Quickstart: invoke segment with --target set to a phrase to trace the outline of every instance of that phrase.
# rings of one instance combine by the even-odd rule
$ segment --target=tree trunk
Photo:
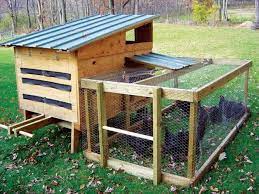
[[[43,16],[43,4],[42,0],[37,0],[37,6],[38,12],[37,19],[39,27],[40,30],[44,29]]]
[[[13,0],[5,0],[7,4],[9,15],[10,15],[12,24],[11,23],[12,27],[12,33],[15,34],[16,32],[17,22],[17,18],[16,14],[17,12],[15,11],[16,7],[16,0],[12,1]]]
[[[63,24],[67,22],[66,11],[65,0],[59,0],[59,11],[60,19],[60,23]]]
[[[109,6],[110,14],[115,14],[114,0],[109,0]]]
[[[28,27],[30,30],[32,26],[30,13],[29,6],[29,0],[27,0],[26,3],[26,8],[28,20]]]
[[[134,7],[134,14],[136,14],[137,15],[139,11],[139,0],[135,0]]]
[[[256,14],[255,12],[256,18],[254,26],[254,29],[259,29],[259,0],[255,0],[255,6]]]

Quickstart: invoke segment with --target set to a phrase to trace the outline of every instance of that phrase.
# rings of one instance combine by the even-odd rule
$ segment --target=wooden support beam
[[[153,141],[153,137],[151,136],[141,134],[132,132],[126,130],[118,129],[113,127],[103,126],[104,131],[105,130],[114,132],[127,135],[134,137],[135,137],[148,140]]]
[[[124,95],[125,109],[125,129],[128,130],[130,126],[130,113],[131,115],[130,107],[131,109],[130,104],[130,95]]]
[[[194,102],[192,103],[190,103],[190,108],[189,125],[189,137],[188,154],[188,163],[187,176],[188,178],[192,178],[193,177],[195,173],[196,157],[196,144],[197,130],[196,132],[197,127],[197,123],[198,107],[198,103]]]
[[[153,180],[153,170],[154,169],[141,166],[127,162],[112,158],[109,158],[107,162],[108,167],[110,167],[116,170],[124,170],[124,172],[128,173],[135,176],[140,177],[151,180]],[[190,185],[192,180],[187,178],[162,172],[162,181],[166,183],[175,185],[180,186],[186,187]],[[93,161],[98,162],[100,161],[100,155],[95,153],[90,153],[86,151],[85,150],[84,154],[86,158]]]
[[[178,76],[175,75],[174,80],[174,87],[177,88],[178,88]]]
[[[71,135],[71,153],[76,153],[78,151],[80,143],[80,136],[81,132],[75,129],[74,124],[72,124]]]
[[[230,81],[235,78],[239,75],[247,71],[252,64],[252,62],[250,61],[244,61],[246,62],[242,65],[237,67],[228,73],[209,83],[198,89],[195,93],[194,98],[196,102],[200,101],[200,100],[208,95],[217,89],[223,86]]]
[[[92,149],[92,144],[91,139],[92,135],[92,131],[90,123],[91,122],[90,119],[90,114],[91,114],[90,112],[91,106],[88,105],[90,99],[91,101],[92,96],[90,96],[90,93],[86,90],[88,89],[84,89],[84,96],[85,100],[84,98],[85,108],[85,129],[87,132],[87,149],[90,153]]]
[[[8,130],[8,126],[1,124],[0,123],[0,128]]]
[[[106,167],[107,165],[108,154],[108,150],[107,131],[105,130],[103,130],[103,126],[106,126],[107,124],[106,115],[105,98],[104,87],[102,82],[98,82],[100,83],[97,83],[97,91],[96,89],[97,95],[97,101],[98,119],[99,136],[100,150],[100,155],[101,155],[100,159],[100,163],[102,167]]]
[[[213,164],[218,158],[218,157],[220,154],[224,149],[235,137],[235,136],[245,122],[248,118],[249,117],[249,113],[248,112],[244,114],[244,115],[235,126],[229,133],[221,143],[210,156],[201,167],[197,172],[192,180],[192,185],[194,186],[205,174],[210,169]]]
[[[153,92],[153,136],[153,182],[155,186],[161,182],[161,138],[161,88],[155,88]]]
[[[248,89],[249,75],[249,68],[244,74],[244,102],[247,106],[248,102]]]
[[[13,131],[16,137],[18,135],[19,131],[23,131],[29,133],[30,133],[35,130],[41,128],[50,124],[53,124],[58,122],[58,120],[52,117],[48,117],[40,119],[39,119],[35,121],[27,123],[27,124],[22,125],[18,127],[13,128]]]
[[[8,133],[9,135],[13,134],[13,129],[18,128],[27,124],[32,123],[38,120],[45,118],[45,115],[40,115],[33,117],[29,119],[23,121],[9,126],[8,129]]]
[[[19,134],[25,136],[32,138],[34,135],[31,133],[30,133],[23,131],[19,131]]]

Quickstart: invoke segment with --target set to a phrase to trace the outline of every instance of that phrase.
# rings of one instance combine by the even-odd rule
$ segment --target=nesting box
[[[71,128],[71,149],[73,153],[79,141],[79,135],[82,131],[82,144],[86,158],[102,163],[101,165],[123,170],[134,175],[150,179],[156,184],[162,181],[177,185],[188,186],[197,182],[213,163],[220,153],[232,139],[249,114],[247,106],[248,86],[248,73],[252,62],[247,60],[203,59],[184,57],[168,56],[152,52],[153,42],[153,20],[156,16],[148,15],[97,15],[29,34],[2,44],[15,47],[15,51],[17,82],[20,109],[24,111],[25,121],[9,126],[9,133],[26,135],[31,137],[33,130],[52,123]],[[128,42],[126,32],[133,30],[134,38]]]

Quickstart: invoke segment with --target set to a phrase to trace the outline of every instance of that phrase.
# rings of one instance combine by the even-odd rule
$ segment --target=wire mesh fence
[[[198,170],[217,148],[241,118],[248,110],[244,101],[244,90],[245,80],[242,74],[200,100],[201,101],[193,103],[186,101],[172,99],[184,99],[185,92],[177,94],[182,96],[175,96],[168,98],[162,95],[161,102],[161,171],[167,173],[187,177],[190,172],[190,163],[194,162],[194,170]],[[105,92],[105,111],[106,129],[108,132],[108,157],[135,164],[153,169],[153,126],[154,121],[153,114],[153,97],[146,97],[135,95],[128,95],[124,94],[118,92]],[[105,81],[113,81],[115,86],[118,82],[130,83],[135,83],[163,87],[162,91],[167,88],[177,88],[186,89],[190,91],[195,91],[236,68],[236,65],[216,65],[212,64],[188,73],[175,74],[170,71],[158,69],[156,70],[145,69],[125,70],[113,73],[108,75],[95,77],[94,79]],[[82,98],[85,104],[81,113],[81,123],[86,126],[83,130],[83,143],[84,147],[87,151],[99,154],[100,149],[97,102],[97,92],[93,89],[86,89],[81,91]],[[196,104],[197,109],[193,108],[193,104]]]

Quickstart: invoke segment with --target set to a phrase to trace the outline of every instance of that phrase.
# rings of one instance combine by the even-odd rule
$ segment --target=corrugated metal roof
[[[129,59],[137,62],[145,64],[148,64],[164,68],[174,70],[182,69],[182,68],[199,63],[200,61],[197,60],[192,58],[184,57],[173,57],[165,55],[154,53],[150,52],[152,53],[141,55],[136,55]]]
[[[130,29],[137,25],[153,20],[157,16],[151,15],[97,15],[95,16],[91,16],[75,21],[61,25],[56,26],[40,31],[34,32],[29,34],[4,43],[0,44],[0,46],[17,46],[32,47],[53,49],[62,50],[75,50],[83,46],[92,42],[103,38],[124,30]]]

